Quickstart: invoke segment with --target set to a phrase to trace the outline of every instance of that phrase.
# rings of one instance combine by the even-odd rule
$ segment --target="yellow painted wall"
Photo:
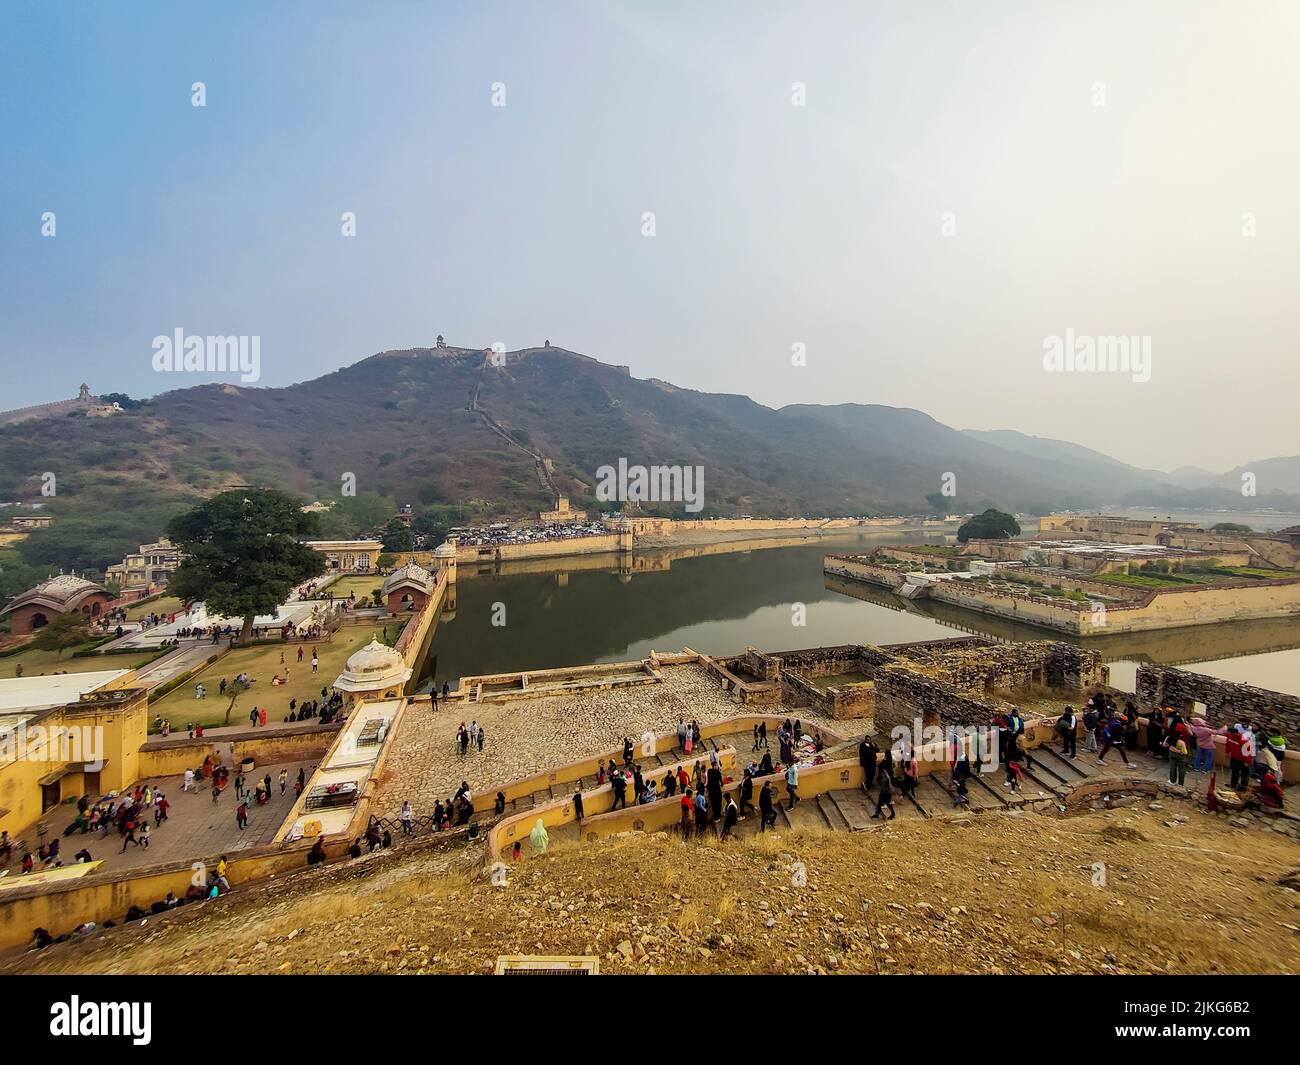
[[[105,762],[100,772],[99,791],[119,790],[138,779],[139,748],[146,737],[147,705],[145,689],[137,689],[127,700],[111,703],[101,700],[89,700],[50,711],[25,723],[25,730],[43,729],[48,736],[58,729],[70,729],[79,737],[99,737],[98,750],[66,751],[59,746],[47,751],[15,747],[9,754],[10,761],[0,766],[0,809],[6,811],[0,817],[0,827],[16,838],[43,817],[40,779],[76,761],[77,767],[58,780],[60,801],[81,795],[86,784],[80,763],[98,758]],[[61,757],[69,753],[76,754],[76,759]]]

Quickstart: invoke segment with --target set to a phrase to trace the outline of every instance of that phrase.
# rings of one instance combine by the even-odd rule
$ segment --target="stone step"
[[[814,830],[831,828],[829,822],[822,812],[818,803],[806,797],[801,797],[799,802],[791,810],[783,805],[782,810],[790,827],[795,829]]]
[[[835,809],[845,821],[850,831],[863,831],[872,827],[870,816],[875,804],[862,789],[843,789],[827,793]]]
[[[850,831],[849,823],[836,806],[828,793],[816,795],[816,801],[821,812],[828,825],[836,832],[846,832]]]
[[[1035,761],[1040,761],[1066,783],[1071,785],[1087,779],[1094,774],[1089,771],[1086,762],[1086,757],[1081,751],[1077,759],[1071,759],[1053,748],[1039,747],[1032,752]],[[1094,764],[1091,768],[1095,770],[1097,768]]]
[[[994,805],[998,807],[1005,807],[1012,804],[1013,798],[1009,789],[1003,789],[1000,785],[1000,778],[995,774],[989,774],[981,773],[972,775],[968,788],[973,796],[977,791]]]

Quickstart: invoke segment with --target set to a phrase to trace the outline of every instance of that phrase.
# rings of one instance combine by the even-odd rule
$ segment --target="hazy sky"
[[[747,393],[762,402],[871,402],[920,408],[954,427],[1009,428],[1074,440],[1143,466],[1218,468],[1300,450],[1300,2],[1116,2],[682,3],[22,4],[8,2],[0,45],[0,354],[5,408],[72,396],[78,384],[141,396],[211,378],[153,372],[151,339],[174,332],[261,336],[263,386],[314,377],[383,349],[430,345],[438,333],[463,346],[557,344],[691,388]],[[1071,329],[1080,336],[1150,336],[1150,381],[1124,373],[1046,372],[1044,342]],[[340,215],[356,212],[357,236],[342,236]],[[191,106],[191,84],[202,81],[207,106]],[[41,235],[43,213],[55,213],[56,237]],[[806,346],[806,366],[791,365],[793,344]],[[643,213],[655,212],[655,236],[643,236]]]

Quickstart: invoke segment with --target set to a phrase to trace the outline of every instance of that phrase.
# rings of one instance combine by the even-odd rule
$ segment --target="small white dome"
[[[410,678],[413,672],[396,650],[373,639],[370,643],[356,651],[348,659],[344,669],[335,682],[335,687],[349,692],[377,692],[393,687],[400,689]]]
[[[352,654],[347,660],[345,667],[346,672],[357,675],[388,672],[394,669],[400,669],[403,664],[401,657],[396,650],[373,639],[370,643]]]

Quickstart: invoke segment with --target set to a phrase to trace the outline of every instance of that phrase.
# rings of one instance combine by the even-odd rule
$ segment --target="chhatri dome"
[[[370,643],[356,651],[347,660],[344,670],[335,681],[334,687],[347,692],[381,693],[394,688],[393,697],[400,695],[403,687],[412,675],[412,668],[406,665],[401,656],[395,649],[373,639]]]

